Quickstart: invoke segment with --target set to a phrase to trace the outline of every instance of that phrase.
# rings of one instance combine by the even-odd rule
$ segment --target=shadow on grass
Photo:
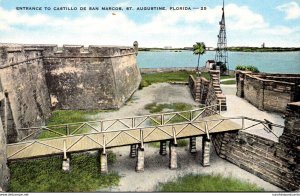
[[[245,182],[243,182],[232,177],[223,177],[220,175],[196,175],[190,174],[179,178],[175,181],[164,183],[160,183],[157,187],[157,191],[166,192],[262,192],[265,190],[256,186],[256,185]]]

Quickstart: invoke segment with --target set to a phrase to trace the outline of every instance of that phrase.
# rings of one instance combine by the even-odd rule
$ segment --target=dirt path
[[[219,174],[223,176],[232,176],[243,181],[253,183],[267,191],[281,191],[281,189],[230,163],[218,157],[212,147],[211,156],[211,167],[201,167],[201,138],[197,138],[197,152],[195,156],[191,155],[188,151],[188,147],[177,148],[179,169],[175,170],[170,170],[168,167],[168,156],[163,156],[159,155],[159,149],[146,145],[145,148],[145,171],[142,173],[136,173],[135,170],[136,159],[129,158],[129,154],[130,146],[111,149],[117,156],[117,160],[115,164],[109,166],[109,170],[118,172],[122,176],[118,187],[112,187],[108,189],[103,189],[98,191],[121,192],[150,192],[155,191],[158,183],[165,182],[176,179],[177,177],[192,173],[195,174]],[[143,108],[146,104],[155,102],[160,103],[170,103],[181,102],[190,104],[196,107],[198,104],[192,100],[188,86],[176,85],[172,85],[165,83],[161,83],[159,84],[154,84],[141,90],[136,92],[128,103],[119,110],[106,113],[101,113],[97,116],[93,116],[90,118],[115,118],[127,116],[141,115],[149,113]],[[227,98],[229,102],[232,97]],[[224,115],[231,115],[231,113],[227,113]]]

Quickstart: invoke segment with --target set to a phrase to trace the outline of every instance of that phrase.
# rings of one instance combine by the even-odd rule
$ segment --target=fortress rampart
[[[56,45],[31,45],[9,44],[0,44],[0,148],[0,189],[6,189],[9,178],[9,170],[7,166],[6,144],[18,141],[29,133],[19,130],[18,128],[44,125],[54,109],[64,109],[68,110],[87,109],[104,109],[119,108],[133,93],[138,88],[141,78],[139,70],[136,63],[136,48],[130,47],[106,46],[90,46],[86,49],[84,46],[64,45],[61,49]]]
[[[219,156],[233,163],[243,169],[277,186],[289,191],[299,190],[300,186],[300,110],[300,102],[293,103],[289,103],[287,107],[285,126],[282,136],[279,137],[279,142],[275,142],[271,140],[255,135],[240,131],[236,133],[225,133],[212,135],[212,141]]]
[[[133,93],[138,88],[141,78],[139,70],[136,64],[136,55],[133,47],[101,46],[90,46],[86,49],[84,46],[64,45],[61,49],[56,45],[20,45],[2,44],[0,47],[0,63],[1,101],[0,114],[2,115],[3,123],[8,135],[8,142],[17,141],[19,137],[22,137],[23,133],[17,133],[16,128],[43,125],[53,109],[104,109],[119,108]]]
[[[264,110],[284,113],[286,109],[288,103],[298,101],[300,101],[300,74],[255,74],[251,72],[237,71],[236,75],[237,87],[237,96],[245,99],[255,106],[259,109]]]

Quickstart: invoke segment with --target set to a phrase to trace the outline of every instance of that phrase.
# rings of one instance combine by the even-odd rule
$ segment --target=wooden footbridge
[[[184,138],[190,138],[190,146],[191,152],[196,149],[195,138],[198,136],[203,136],[203,156],[202,165],[209,165],[209,158],[210,138],[212,134],[223,132],[237,131],[245,128],[244,123],[245,120],[255,120],[244,117],[228,118],[222,117],[219,113],[219,106],[215,105],[201,108],[194,110],[179,112],[174,112],[122,118],[67,124],[37,127],[22,128],[17,131],[27,133],[18,143],[12,143],[7,145],[7,154],[8,160],[24,159],[45,156],[60,154],[64,155],[63,169],[68,170],[70,162],[69,157],[70,153],[94,150],[100,150],[101,154],[101,172],[107,172],[107,160],[106,149],[121,146],[131,146],[131,157],[138,156],[136,171],[143,171],[144,167],[144,143],[160,141],[161,145],[160,154],[166,154],[166,141],[170,140],[170,168],[177,168],[176,150],[177,140]],[[273,123],[256,120],[258,124],[262,124],[271,131],[268,126]],[[238,119],[242,123],[235,123]],[[43,139],[36,138],[48,137]]]

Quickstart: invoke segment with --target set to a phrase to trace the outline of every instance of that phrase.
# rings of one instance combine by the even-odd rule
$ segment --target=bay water
[[[228,52],[228,57],[229,67],[232,71],[238,65],[252,65],[257,67],[261,72],[278,73],[295,73],[300,74],[300,52],[298,51],[296,52]],[[170,51],[139,51],[137,58],[138,66],[141,68],[156,68],[179,67],[196,67],[197,65],[198,55],[193,55],[193,51],[176,51],[178,52]],[[200,67],[204,66],[207,60],[213,60],[215,57],[215,51],[208,51],[204,54],[200,56]]]

